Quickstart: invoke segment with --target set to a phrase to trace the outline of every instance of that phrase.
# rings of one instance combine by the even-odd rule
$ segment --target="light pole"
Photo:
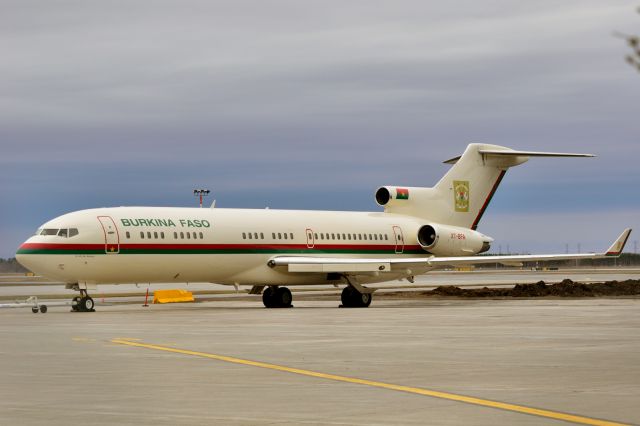
[[[210,192],[210,190],[206,189],[194,189],[193,193],[195,197],[196,196],[199,196],[199,203],[201,209],[203,205],[203,198],[204,196],[208,196]]]

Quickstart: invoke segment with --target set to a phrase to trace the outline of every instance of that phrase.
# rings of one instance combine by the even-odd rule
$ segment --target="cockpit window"
[[[78,228],[64,228],[60,229],[56,228],[57,229],[49,228],[42,228],[37,231],[36,235],[42,235],[51,236],[56,235],[63,238],[70,238],[75,236],[79,234]]]

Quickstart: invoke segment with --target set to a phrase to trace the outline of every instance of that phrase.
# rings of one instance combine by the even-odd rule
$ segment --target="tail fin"
[[[485,144],[470,144],[462,155],[444,162],[453,166],[433,188],[399,188],[395,188],[395,199],[393,199],[393,187],[382,188],[391,194],[389,203],[385,203],[385,212],[407,214],[450,225],[476,229],[478,224],[508,169],[526,162],[531,157],[593,157],[589,154],[555,153],[524,151],[517,151],[501,146]],[[409,203],[409,192],[413,197]]]

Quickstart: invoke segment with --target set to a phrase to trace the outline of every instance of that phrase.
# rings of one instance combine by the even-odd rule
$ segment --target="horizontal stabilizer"
[[[485,149],[481,149],[477,152],[484,155],[509,156],[516,156],[539,157],[596,157],[592,154],[574,153],[564,153],[548,152],[526,151],[504,150]]]

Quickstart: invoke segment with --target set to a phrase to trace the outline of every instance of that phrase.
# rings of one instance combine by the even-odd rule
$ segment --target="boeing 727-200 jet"
[[[77,211],[60,216],[44,224],[17,251],[17,260],[33,272],[67,283],[67,288],[81,292],[72,305],[75,311],[93,311],[94,303],[88,292],[96,289],[97,284],[209,282],[237,286],[253,286],[252,293],[261,293],[264,304],[267,308],[291,307],[292,297],[287,285],[345,285],[340,298],[344,307],[368,307],[375,289],[367,285],[404,278],[411,281],[414,276],[441,268],[488,263],[518,264],[522,262],[597,258],[620,255],[631,231],[627,228],[606,252],[594,254],[520,255],[476,256],[488,250],[493,239],[477,230],[479,222],[507,170],[534,157],[593,157],[588,154],[576,154],[518,151],[496,145],[470,144],[462,155],[447,161],[452,167],[434,187],[383,186],[376,191],[375,198],[384,212],[356,212],[253,209],[134,207],[103,208]]]

